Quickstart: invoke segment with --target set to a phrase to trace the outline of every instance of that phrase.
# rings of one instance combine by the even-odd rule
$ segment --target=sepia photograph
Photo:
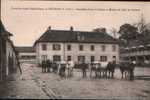
[[[1,0],[0,25],[0,99],[87,99],[110,100],[150,100],[150,12],[150,2],[138,1],[77,1],[79,0],[74,1],[70,0],[66,1],[56,0]]]

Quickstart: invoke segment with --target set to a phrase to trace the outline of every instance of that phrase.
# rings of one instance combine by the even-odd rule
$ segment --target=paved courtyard
[[[22,64],[23,73],[22,75],[14,79],[8,81],[4,83],[0,83],[0,97],[3,98],[26,98],[49,99],[47,98],[54,99],[60,98],[67,99],[104,99],[109,100],[107,99],[115,100],[113,99],[120,100],[150,100],[150,68],[136,68],[135,71],[135,76],[136,76],[134,81],[130,81],[123,79],[121,79],[121,75],[120,71],[116,69],[115,73],[115,77],[114,79],[110,79],[100,78],[101,79],[90,78],[88,72],[87,78],[82,79],[82,74],[80,70],[75,70],[74,72],[74,76],[71,78],[66,79],[64,78],[60,78],[57,74],[51,73],[43,73],[41,72],[41,68],[34,66],[36,65],[28,64],[24,64],[23,66]]]

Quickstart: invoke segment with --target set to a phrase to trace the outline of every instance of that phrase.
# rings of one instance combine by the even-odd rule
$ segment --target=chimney
[[[51,30],[51,26],[50,27],[49,25],[48,30]]]
[[[70,30],[71,31],[73,31],[73,27],[71,25]]]

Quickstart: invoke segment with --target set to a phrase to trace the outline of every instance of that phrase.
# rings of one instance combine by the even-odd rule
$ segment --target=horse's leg
[[[97,70],[98,78],[100,77],[99,72],[99,70]]]
[[[90,77],[92,77],[92,68],[90,71]]]
[[[114,71],[112,71],[112,78],[114,78]]]
[[[121,77],[123,80],[123,71],[121,71],[122,77]]]
[[[101,77],[101,69],[100,71],[100,79]]]
[[[95,68],[95,78],[97,78],[97,70]]]
[[[125,70],[125,79],[127,79],[127,72]]]
[[[104,77],[107,78],[107,72],[108,71],[104,70]]]
[[[112,71],[110,71],[109,78],[113,77],[112,76]]]

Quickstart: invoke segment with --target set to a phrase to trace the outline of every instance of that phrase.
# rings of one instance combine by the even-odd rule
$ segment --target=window
[[[47,50],[47,45],[46,44],[42,44],[42,50],[45,50],[43,51]]]
[[[61,50],[61,45],[59,44],[53,44],[53,50]]]
[[[100,46],[102,47],[102,51],[105,51],[106,50],[106,46],[104,45]]]
[[[116,61],[116,56],[114,56],[112,57],[113,61]]]
[[[72,61],[71,56],[67,56],[67,61],[71,61],[71,59]]]
[[[79,50],[82,51],[83,51],[83,45],[79,45]]]
[[[91,51],[94,51],[95,49],[94,45],[91,45]]]
[[[85,62],[85,56],[78,56],[78,62]]]
[[[71,45],[67,45],[67,50],[70,51],[71,51]]]
[[[47,55],[42,55],[41,57],[43,62],[43,60],[46,61],[47,59]]]
[[[107,56],[100,56],[100,61],[105,62],[107,61]]]
[[[91,62],[94,62],[95,61],[95,57],[93,56],[91,56]]]
[[[55,62],[60,61],[61,61],[61,56],[59,55],[54,55],[53,57],[53,61],[57,61]]]
[[[116,46],[114,45],[112,45],[112,51],[116,51]]]

